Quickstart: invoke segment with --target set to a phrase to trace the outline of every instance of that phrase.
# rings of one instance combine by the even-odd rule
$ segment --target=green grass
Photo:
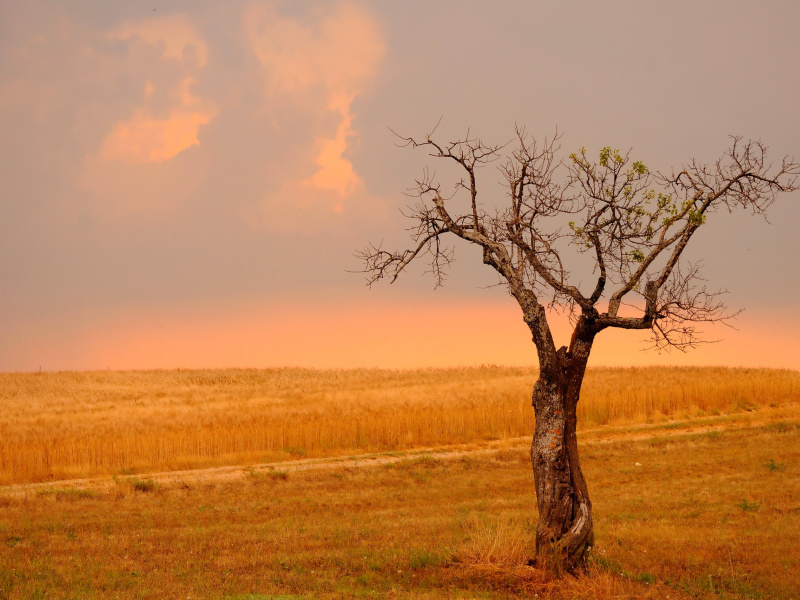
[[[765,467],[770,471],[775,472],[781,472],[785,471],[786,467],[784,463],[775,462],[771,457],[768,462],[765,463]]]
[[[749,502],[745,499],[742,499],[741,502],[736,503],[737,507],[746,512],[757,512],[760,508],[761,504],[757,502]]]

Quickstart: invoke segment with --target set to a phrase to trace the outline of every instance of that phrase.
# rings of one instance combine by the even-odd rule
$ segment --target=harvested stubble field
[[[736,598],[800,599],[800,406],[797,402],[799,373],[716,369],[597,369],[588,376],[580,448],[594,503],[597,541],[586,574],[555,581],[521,563],[531,552],[536,520],[532,475],[526,445],[512,437],[530,432],[532,416],[527,403],[532,376],[518,369],[487,368],[449,371],[381,372],[248,371],[8,375],[3,383],[5,431],[17,435],[18,448],[3,447],[4,456],[30,451],[18,429],[34,439],[58,422],[51,439],[96,435],[101,448],[113,434],[180,431],[216,414],[219,428],[232,427],[265,412],[299,426],[326,417],[347,432],[336,412],[337,401],[345,415],[362,421],[360,447],[381,451],[375,432],[392,432],[401,451],[389,453],[393,463],[359,469],[346,459],[344,445],[327,449],[341,457],[338,466],[293,471],[294,462],[247,470],[237,479],[208,477],[180,480],[119,474],[82,483],[36,483],[0,488],[0,598],[165,598],[284,599],[374,597],[397,598]],[[495,401],[495,411],[512,406],[514,392],[525,407],[525,431],[513,430],[514,415],[483,424],[474,416],[438,425],[433,418]],[[402,450],[417,445],[455,442],[466,442],[480,451],[451,454]],[[298,445],[253,455],[286,458],[318,451]],[[41,421],[23,411],[25,399],[43,412]],[[73,469],[83,474],[115,471],[105,465]],[[410,437],[390,428],[420,423]],[[236,453],[219,453],[211,462],[233,462]],[[317,394],[319,414],[306,401],[304,392]],[[142,470],[174,463],[140,460]],[[236,409],[238,392],[242,409],[225,421],[221,416]],[[262,386],[248,395],[246,382],[261,382]],[[603,397],[600,390],[617,394],[618,400]],[[374,424],[395,416],[382,430]]]

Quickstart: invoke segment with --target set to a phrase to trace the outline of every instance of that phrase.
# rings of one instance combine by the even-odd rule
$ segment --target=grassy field
[[[382,598],[731,598],[800,600],[800,373],[788,371],[729,369],[595,369],[587,376],[581,415],[581,455],[594,502],[597,540],[586,574],[557,580],[521,564],[533,554],[532,537],[537,519],[527,444],[516,436],[530,436],[533,415],[527,401],[535,374],[524,369],[487,368],[419,371],[211,371],[0,375],[2,482],[18,484],[0,488],[0,600],[38,598],[212,598],[244,600],[371,597]],[[245,467],[181,474],[146,475],[149,470],[241,463]],[[78,475],[96,476],[89,481],[34,483]],[[273,466],[246,464],[274,460]]]
[[[555,581],[520,563],[531,554],[536,519],[531,470],[526,447],[516,442],[494,442],[494,448],[444,459],[434,453],[418,454],[391,464],[360,468],[257,471],[236,480],[162,484],[144,477],[118,477],[106,486],[30,485],[10,493],[0,488],[0,599],[57,598],[212,598],[245,600],[367,597],[420,599],[469,598],[531,598],[800,599],[800,405],[786,404],[736,414],[702,417],[680,422],[602,428],[585,433],[580,451],[594,501],[597,539],[587,574]]]
[[[467,369],[398,371],[377,370],[321,371],[292,369],[268,370],[183,371],[0,374],[0,484],[58,480],[70,478],[275,461],[374,451],[397,451],[445,444],[470,443],[529,435],[533,428],[533,413],[529,399],[536,374],[532,369],[488,367]],[[711,368],[654,368],[614,369],[599,368],[588,371],[579,408],[579,428],[722,414],[800,400],[800,375],[797,371]]]

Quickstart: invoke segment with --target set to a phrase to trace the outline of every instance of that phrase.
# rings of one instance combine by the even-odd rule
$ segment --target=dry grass
[[[527,524],[518,522],[504,516],[487,519],[482,519],[474,515],[464,523],[466,538],[454,555],[455,559],[464,564],[475,566],[486,566],[513,567],[522,565],[535,554],[535,547],[534,530]]]
[[[532,429],[533,414],[528,401],[536,374],[530,369],[485,367],[468,369],[399,371],[377,370],[323,371],[293,369],[257,370],[0,374],[0,484],[54,480],[78,477],[272,461],[301,457],[334,456],[353,452],[403,450],[415,447],[474,442],[528,435]],[[794,371],[711,368],[599,368],[587,373],[580,409],[578,426],[654,421],[736,411],[800,400],[800,373]]]
[[[755,411],[763,425],[746,426],[743,419],[725,421],[727,429],[691,434],[692,421],[672,428],[654,427],[648,439],[598,441],[580,446],[595,509],[596,531],[595,555],[586,574],[557,580],[519,563],[529,550],[528,540],[536,521],[532,475],[523,447],[507,446],[494,453],[477,453],[448,460],[425,457],[369,468],[326,469],[187,486],[135,486],[135,479],[120,477],[115,487],[91,490],[58,487],[31,489],[23,496],[0,493],[0,599],[55,598],[90,600],[104,598],[323,599],[368,597],[400,599],[547,598],[610,600],[614,598],[702,599],[797,599],[800,583],[800,406]]]

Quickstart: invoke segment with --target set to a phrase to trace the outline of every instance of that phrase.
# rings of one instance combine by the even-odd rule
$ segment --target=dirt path
[[[501,450],[525,449],[530,445],[530,436],[474,444],[417,449],[406,451],[296,460],[250,465],[227,466],[177,471],[169,471],[116,477],[104,476],[92,478],[0,486],[0,496],[22,496],[47,490],[84,490],[101,491],[115,488],[121,483],[133,484],[137,481],[151,481],[162,487],[192,487],[203,484],[220,483],[254,477],[321,469],[350,468],[366,468],[422,458],[434,458],[440,460],[450,460],[468,456],[490,455]],[[767,408],[754,412],[661,423],[595,428],[579,432],[581,446],[646,440],[654,438],[693,435],[717,431],[727,431],[759,427],[788,418],[793,421],[800,415],[800,405],[786,404],[779,407]]]

